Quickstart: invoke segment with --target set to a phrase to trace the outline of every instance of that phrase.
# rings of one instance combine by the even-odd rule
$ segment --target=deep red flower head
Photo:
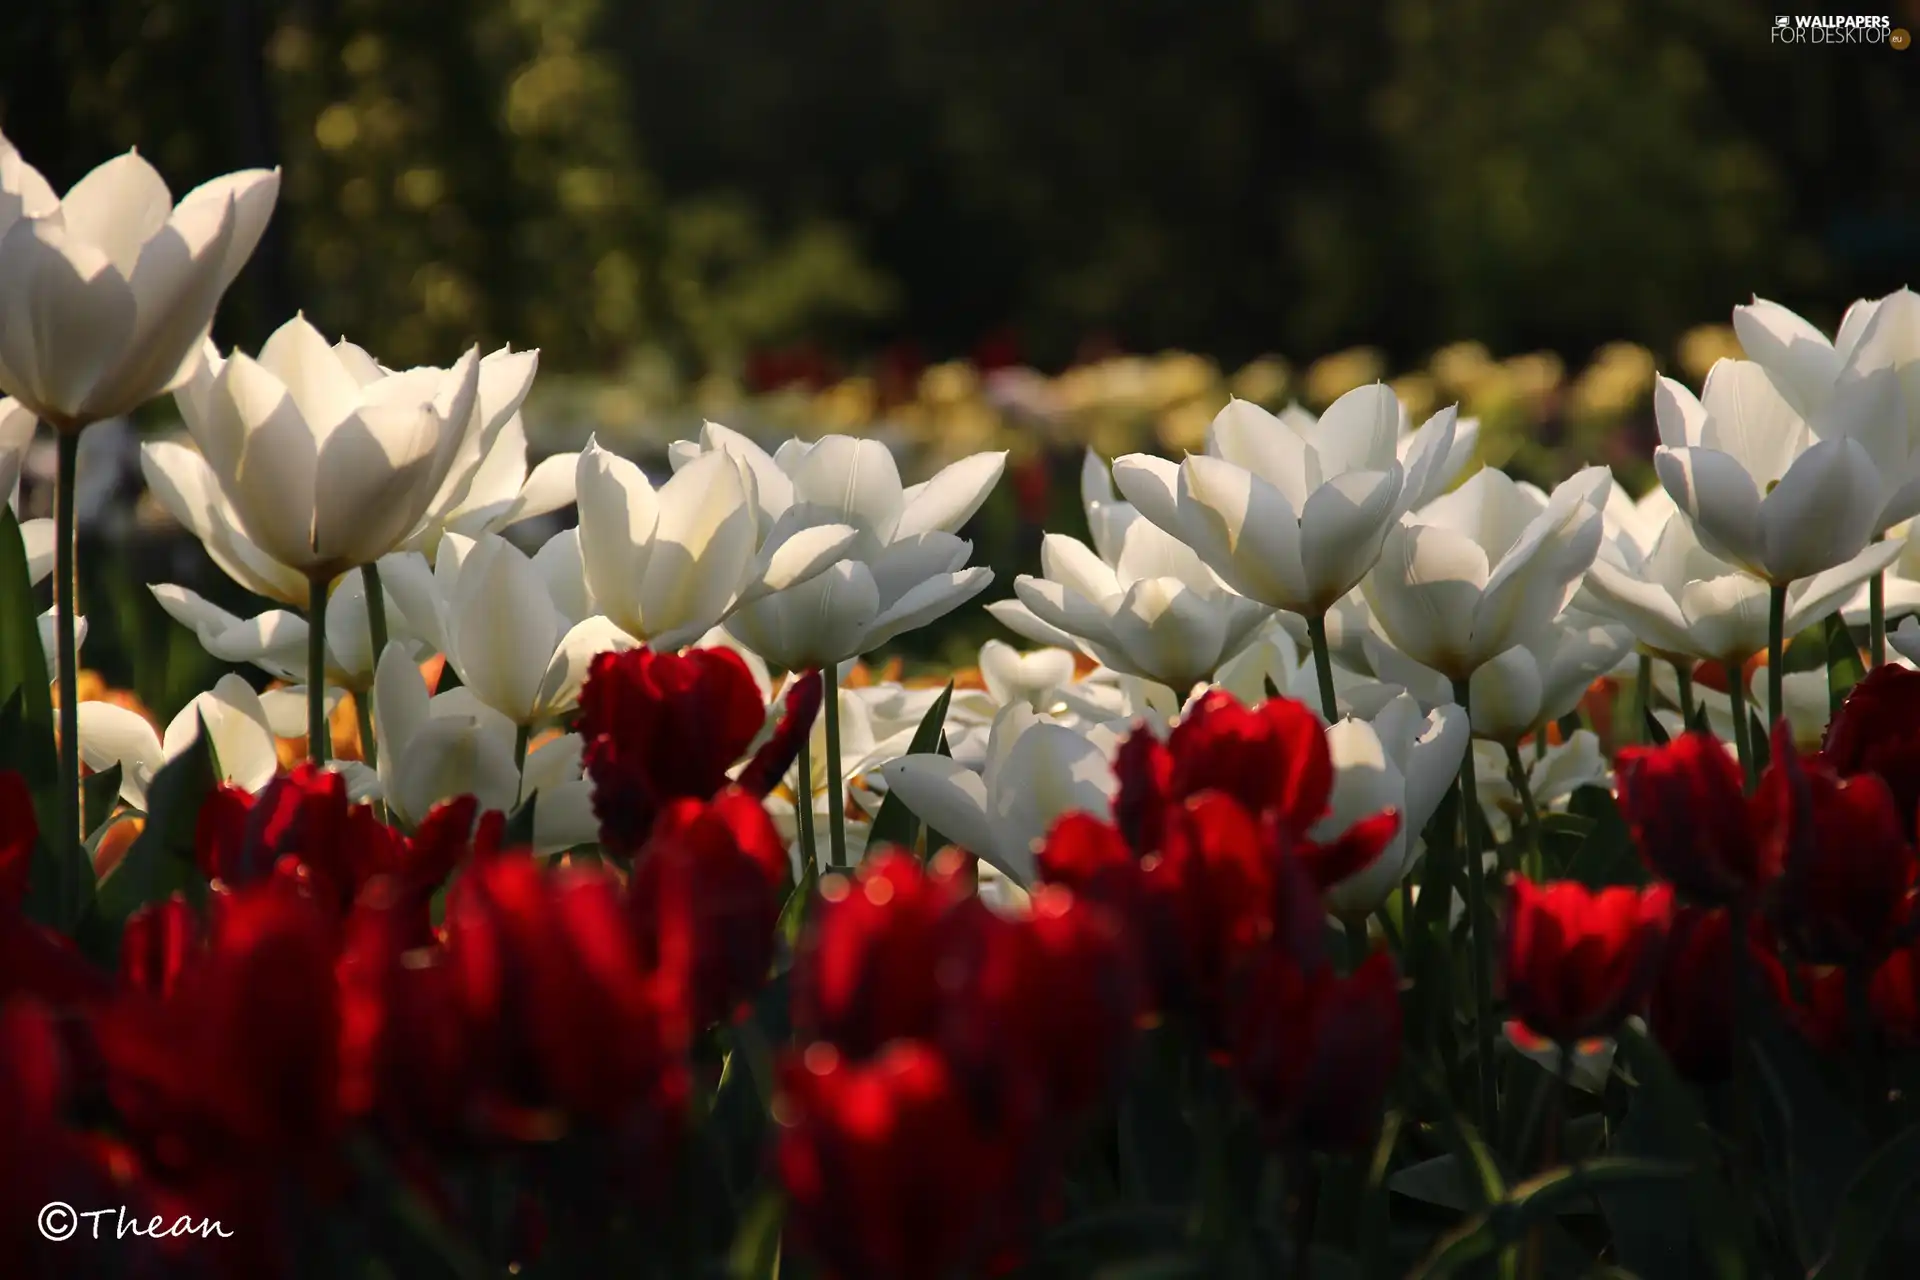
[[[300,1168],[324,1156],[336,1125],[338,1016],[334,985],[335,926],[325,911],[287,882],[271,881],[221,897],[210,918],[207,950],[178,974],[172,990],[161,1000],[139,990],[128,991],[97,1019],[98,1037],[115,1106],[155,1161],[181,1174],[233,1174],[241,1170]]]
[[[1660,746],[1623,748],[1616,769],[1618,804],[1645,865],[1690,901],[1709,906],[1752,900],[1778,872],[1745,792],[1740,767],[1714,735],[1692,730]]]
[[[1672,889],[1663,885],[1643,889],[1615,887],[1594,891],[1572,880],[1538,885],[1520,876],[1510,881],[1502,951],[1501,974],[1506,995],[1521,1023],[1536,1035],[1565,1045],[1611,1033],[1640,1005],[1656,975],[1672,907]]]
[[[1274,816],[1289,835],[1300,839],[1327,812],[1335,774],[1322,721],[1304,703],[1288,698],[1271,698],[1250,709],[1222,690],[1212,690],[1187,710],[1168,736],[1167,749],[1173,760],[1168,785],[1172,796],[1185,799],[1205,790],[1225,791],[1251,813]]]
[[[635,861],[629,888],[629,902],[644,965],[657,970],[685,996],[694,1028],[725,1020],[764,983],[773,960],[776,926],[791,878],[791,864],[785,845],[757,797],[731,787],[713,801],[682,799],[671,802],[657,817],[652,835]]]
[[[632,856],[645,843],[658,810],[671,799],[708,799],[727,784],[727,774],[761,730],[766,716],[759,689],[743,659],[729,648],[695,649],[676,656],[642,649],[599,654],[593,661],[581,694],[578,730],[584,740],[583,765],[593,784],[593,802],[604,847],[622,856]]]
[[[663,1148],[675,1139],[687,1084],[679,1055],[685,1046],[681,1002],[644,963],[618,883],[603,869],[581,867],[550,874],[525,853],[507,852],[475,861],[455,882],[448,899],[445,926],[447,952],[476,1072],[484,1083],[487,1124],[512,1137],[549,1135],[571,1115],[621,1128]]]
[[[164,998],[175,990],[183,974],[205,947],[205,933],[201,919],[183,895],[176,894],[165,901],[143,905],[128,918],[122,930],[119,953],[121,986]]]
[[[1238,980],[1229,1017],[1232,1066],[1271,1143],[1302,1142],[1315,1149],[1343,1151],[1364,1147],[1378,1130],[1385,1095],[1398,1068],[1401,1045],[1401,1015],[1398,972],[1389,953],[1376,952],[1351,975],[1340,975],[1329,966],[1304,967],[1281,949],[1268,949],[1249,965]]]
[[[418,939],[414,907],[404,886],[384,875],[367,884],[347,921],[336,969],[341,1015],[339,1108],[350,1118],[378,1121],[389,1133],[449,1138],[460,1130],[472,1105],[471,1059],[453,969],[443,948]]]
[[[1826,730],[1820,755],[1843,778],[1869,772],[1879,775],[1891,791],[1901,823],[1909,838],[1914,838],[1916,817],[1920,813],[1920,671],[1889,664],[1875,669],[1853,687]]]
[[[783,1126],[775,1162],[788,1204],[787,1226],[796,1247],[816,1258],[839,1280],[878,1280],[972,1274],[1014,1233],[1006,1219],[1024,1207],[1005,1191],[1022,1158],[1022,1134],[987,1127],[969,1102],[957,1072],[931,1044],[898,1040],[868,1062],[849,1059],[828,1044],[816,1043],[785,1065],[775,1113]]]
[[[203,801],[196,831],[197,860],[203,874],[231,889],[256,883],[277,874],[305,881],[319,901],[344,916],[362,884],[379,872],[396,869],[402,862],[407,844],[398,832],[378,821],[370,804],[349,804],[344,775],[304,762],[288,773],[275,778],[255,796],[229,786],[220,786]]]
[[[940,993],[936,971],[944,944],[943,924],[957,897],[953,885],[926,874],[912,857],[894,850],[869,856],[851,877],[827,877],[791,977],[795,1026],[803,1039],[831,1040],[849,1057],[868,1058],[889,1040],[907,1038],[932,1039],[938,1031]]]
[[[1648,1021],[1651,1032],[1683,1077],[1698,1083],[1716,1083],[1730,1077],[1733,1060],[1733,974],[1732,919],[1728,908],[1677,907],[1665,949],[1649,998]],[[1751,928],[1746,941],[1750,979],[1776,1001],[1784,1001],[1787,994],[1786,975],[1773,949]]]
[[[1895,945],[1897,932],[1908,916],[1916,859],[1888,785],[1878,774],[1866,773],[1842,780],[1819,759],[1801,760],[1784,730],[1775,732],[1774,757],[1756,800],[1772,839],[1780,848],[1781,877],[1772,902],[1772,920],[1783,945],[1809,964],[1879,964]]]
[[[1143,1007],[1144,987],[1136,950],[1113,913],[1058,886],[1039,886],[1024,914],[1001,915],[973,896],[959,899],[942,923],[942,950],[937,959],[940,1042],[989,1112],[1030,1105],[1021,1095],[1036,1094],[1049,1114],[1061,1118],[1079,1115],[1105,1095],[1121,1068]]]
[[[1906,942],[1889,956],[1874,973],[1870,985],[1871,1006],[1881,1034],[1890,1045],[1905,1052],[1920,1047],[1920,938]]]

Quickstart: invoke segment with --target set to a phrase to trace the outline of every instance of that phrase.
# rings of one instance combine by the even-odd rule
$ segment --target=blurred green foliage
[[[0,124],[58,185],[136,143],[181,187],[239,164],[283,164],[287,186],[273,234],[223,317],[223,337],[252,342],[296,306],[395,361],[445,360],[472,339],[542,346],[549,368],[617,373],[646,348],[690,374],[737,371],[750,351],[803,339],[854,354],[905,336],[938,358],[1010,324],[1034,361],[1063,364],[1090,333],[1136,350],[1182,345],[1236,364],[1267,350],[1313,353],[1369,341],[1402,365],[1465,335],[1501,351],[1548,348],[1577,359],[1614,337],[1665,350],[1682,330],[1758,290],[1830,323],[1851,296],[1885,293],[1920,256],[1920,162],[1907,134],[1920,111],[1920,53],[1771,45],[1769,12],[1742,0],[1384,0],[1376,5],[1250,0],[409,0],[70,0],[0,7]]]

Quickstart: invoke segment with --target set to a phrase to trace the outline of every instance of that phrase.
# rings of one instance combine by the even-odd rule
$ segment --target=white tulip
[[[193,447],[174,441],[156,441],[141,446],[141,470],[148,490],[172,518],[199,540],[216,566],[247,591],[279,603],[305,609],[309,603],[309,585],[305,574],[276,560],[253,541],[243,529],[241,519],[204,456]]]
[[[1014,631],[1040,643],[1075,647],[1113,670],[1166,685],[1178,699],[1248,645],[1270,614],[1269,608],[1233,592],[1188,547],[1144,518],[1131,504],[1112,501],[1098,458],[1090,454],[1082,488],[1096,550],[1066,535],[1049,534],[1042,540],[1042,577],[1023,575],[1014,583],[1018,601],[991,604],[988,611]]]
[[[38,423],[33,411],[13,398],[0,399],[0,503],[18,513],[18,486],[28,451],[33,442]]]
[[[1583,602],[1630,628],[1641,647],[1656,656],[1740,664],[1769,645],[1770,592],[1766,584],[1708,552],[1685,514],[1675,513],[1667,522],[1645,560],[1631,571],[1600,559],[1589,569],[1582,595]],[[1850,560],[1789,587],[1783,634],[1791,636],[1827,618],[1872,576],[1893,562],[1903,543],[1886,542],[1869,545]]]
[[[1189,546],[1235,591],[1269,606],[1317,619],[1358,584],[1375,562],[1389,529],[1414,505],[1439,495],[1433,481],[1451,446],[1455,409],[1444,409],[1429,423],[1403,471],[1396,452],[1402,408],[1391,390],[1378,384],[1348,392],[1304,433],[1247,401],[1234,400],[1213,419],[1206,452],[1177,464],[1141,453],[1122,457],[1114,463],[1114,482],[1141,514]]]
[[[248,170],[219,177],[189,192],[176,206],[163,178],[132,150],[96,167],[59,199],[5,138],[0,137],[0,387],[62,431],[126,413],[182,384],[193,372],[219,300],[253,251],[273,210],[279,187],[279,171]]]
[[[237,351],[223,362],[214,350],[175,399],[247,538],[273,559],[313,580],[325,580],[394,551],[416,530],[445,481],[465,439],[477,394],[478,359],[472,350],[450,371],[423,368],[388,375],[357,349],[331,347],[301,315],[270,336],[257,361]]]
[[[1654,458],[1661,482],[1711,553],[1770,584],[1782,587],[1842,565],[1860,553],[1876,531],[1920,508],[1920,485],[1889,506],[1874,454],[1853,437],[1867,433],[1862,424],[1884,416],[1892,375],[1860,380],[1849,393],[1838,392],[1823,411],[1825,425],[1820,431],[1794,410],[1760,364],[1722,359],[1710,371],[1699,399],[1670,378],[1659,378],[1654,402],[1662,442]]]
[[[1920,665],[1920,618],[1910,617],[1901,622],[1899,626],[1888,633],[1888,642],[1901,658],[1912,664]]]
[[[784,528],[851,527],[856,535],[840,552],[847,557],[819,576],[745,604],[727,623],[736,637],[776,665],[792,670],[827,666],[871,651],[898,635],[940,618],[986,589],[993,576],[988,568],[964,566],[972,545],[955,534],[983,504],[1004,469],[1005,453],[981,453],[949,465],[925,483],[903,488],[892,453],[879,441],[832,434],[812,443],[790,440],[770,458],[743,437],[708,423],[705,452],[682,462],[676,479],[717,453],[737,460],[750,480],[760,521],[778,538]]]
[[[1402,693],[1383,706],[1370,721],[1345,716],[1325,731],[1336,774],[1329,813],[1313,828],[1314,839],[1332,840],[1358,821],[1389,808],[1400,812],[1400,827],[1393,840],[1370,865],[1326,891],[1326,908],[1336,916],[1362,915],[1377,909],[1405,878],[1416,861],[1420,835],[1457,776],[1469,742],[1466,713],[1450,704],[1423,714],[1412,696]]]
[[[205,651],[223,662],[252,665],[279,679],[302,683],[307,677],[308,624],[306,618],[286,610],[270,610],[244,620],[188,589],[174,584],[151,584],[149,590],[169,616],[193,632]],[[375,671],[363,584],[358,574],[340,578],[328,596],[324,637],[327,651],[327,678],[332,685],[361,694],[372,687]],[[389,598],[385,609],[390,637],[406,642],[416,661],[426,656],[429,647],[402,609]]]
[[[839,688],[840,733],[839,776],[847,792],[844,827],[850,860],[856,862],[865,848],[871,820],[884,796],[884,784],[877,774],[878,765],[906,750],[916,726],[896,722],[884,735],[878,734],[863,691]],[[811,820],[821,867],[825,868],[830,850],[829,774],[824,715],[818,715],[812,725],[808,758],[811,771],[804,783],[811,797]],[[797,796],[803,783],[797,762],[764,804],[776,828],[788,845],[797,878],[801,873]],[[783,689],[775,698],[770,719],[778,719],[785,694]]]
[[[1294,615],[1276,614],[1245,649],[1221,666],[1215,675],[1214,685],[1229,692],[1244,705],[1253,706],[1265,700],[1277,690],[1280,695],[1318,705],[1318,669],[1310,653],[1302,657],[1306,645],[1281,621]],[[1369,720],[1405,690],[1402,686],[1380,682],[1336,663],[1333,668],[1337,705],[1342,714]],[[1117,711],[1106,718],[1119,718],[1125,712]]]
[[[1530,747],[1523,752],[1531,792],[1540,813],[1564,810],[1575,791],[1589,785],[1611,790],[1612,775],[1596,734],[1583,729],[1548,749],[1544,757],[1536,757]],[[1479,739],[1473,745],[1478,798],[1496,842],[1504,842],[1512,835],[1514,818],[1523,811],[1519,796],[1510,779],[1504,747]]]
[[[1600,547],[1603,527],[1602,507],[1612,477],[1605,467],[1591,467],[1566,481],[1538,509],[1516,483],[1495,469],[1478,472],[1463,485],[1388,532],[1379,562],[1363,585],[1379,631],[1400,653],[1454,681],[1462,681],[1513,646],[1538,643],[1574,595]]]
[[[1413,429],[1405,405],[1396,400],[1398,413],[1398,436],[1395,455],[1405,469],[1414,455],[1432,448],[1432,438],[1444,431],[1450,434],[1451,443],[1430,473],[1426,484],[1408,500],[1408,508],[1417,508],[1451,490],[1463,477],[1476,459],[1479,425],[1479,419],[1432,416],[1418,429]],[[1275,417],[1303,438],[1313,438],[1320,418],[1295,402],[1291,402]]]
[[[1818,750],[1831,717],[1831,708],[1827,672],[1823,667],[1804,672],[1786,672],[1783,677],[1784,714],[1797,745],[1804,753]],[[1730,754],[1735,752],[1734,720],[1731,697],[1703,681],[1696,681],[1689,692],[1697,714],[1704,709],[1707,728],[1723,741]],[[1749,716],[1764,705],[1767,670],[1758,666],[1747,683]],[[1657,668],[1654,677],[1654,691],[1676,706],[1679,702],[1677,678],[1670,669]],[[1654,714],[1670,738],[1689,729],[1676,710],[1658,709]]]
[[[749,470],[733,454],[716,449],[688,463],[656,490],[636,465],[608,452],[591,439],[577,460],[576,487],[580,514],[579,543],[586,587],[607,617],[636,639],[662,650],[674,650],[703,635],[748,601],[813,578],[834,562],[853,541],[857,531],[841,523],[805,527],[796,521],[760,531]]]
[[[982,772],[977,774],[954,760],[934,754],[912,754],[892,760],[880,769],[888,785],[919,819],[1023,888],[1032,882],[1035,847],[1061,815],[1072,810],[1108,815],[1117,785],[1111,766],[1120,737],[1105,726],[1086,732],[1043,720],[1025,703],[1011,703],[995,719]]]
[[[442,537],[430,586],[431,604],[423,608],[418,599],[426,581],[415,558],[396,564],[394,594],[408,613],[431,611],[432,619],[421,627],[475,697],[520,728],[530,727],[565,713],[575,705],[592,659],[601,652],[632,647],[635,641],[604,616],[572,617],[548,584],[561,576],[494,533],[473,541],[451,532]],[[558,540],[560,562],[569,565],[574,539]]]
[[[148,786],[161,767],[196,743],[202,721],[211,740],[219,781],[252,792],[266,785],[279,770],[275,736],[260,697],[242,677],[228,673],[209,691],[199,694],[169,723],[163,737],[139,714],[110,703],[86,700],[78,704],[80,755],[87,767],[97,773],[118,765],[122,768],[121,797],[136,808],[146,808]]]
[[[1530,639],[1498,654],[1475,670],[1468,683],[1474,735],[1498,743],[1513,743],[1572,712],[1594,681],[1614,671],[1634,648],[1634,632],[1616,621],[1569,608],[1534,632]],[[1451,699],[1451,682],[1376,639],[1374,643],[1375,666],[1388,678],[1406,686],[1423,705],[1436,706]]]
[[[1075,676],[1075,658],[1072,651],[1058,647],[1044,648],[1024,654],[1002,641],[990,639],[979,650],[978,665],[986,690],[996,705],[1004,706],[1016,701],[1023,701],[1036,710],[1046,710],[1055,700],[1054,694],[1062,686],[1072,683]]]

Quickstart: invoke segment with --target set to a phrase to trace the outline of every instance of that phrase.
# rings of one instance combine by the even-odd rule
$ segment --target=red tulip
[[[204,801],[196,831],[198,860],[202,874],[228,888],[247,886],[276,874],[306,881],[318,901],[344,916],[359,888],[370,876],[399,865],[406,843],[396,831],[379,822],[369,804],[349,804],[344,775],[305,762],[273,780],[256,795],[221,786]]]
[[[675,1139],[687,1084],[681,1060],[681,1016],[685,998],[646,967],[616,882],[601,868],[575,868],[551,875],[525,853],[509,852],[478,860],[455,882],[447,903],[445,934],[453,982],[490,1124],[515,1137],[550,1135],[571,1115],[641,1135],[644,1143],[662,1147]]]
[[[870,1062],[852,1061],[827,1044],[816,1043],[785,1066],[775,1114],[784,1127],[775,1160],[788,1205],[787,1226],[796,1247],[818,1258],[838,1280],[885,1280],[972,1274],[1019,1231],[1015,1218],[1032,1212],[1015,1193],[1014,1173],[1022,1163],[1020,1131],[986,1127],[965,1096],[963,1082],[935,1048],[921,1041],[895,1041]]]
[[[671,799],[708,799],[727,784],[727,772],[759,733],[766,716],[759,689],[744,661],[732,650],[714,647],[672,656],[645,649],[604,653],[595,658],[581,693],[578,730],[585,742],[583,764],[593,783],[593,801],[605,848],[622,856],[633,856],[645,842],[658,810]]]
[[[161,999],[129,990],[96,1020],[112,1100],[132,1131],[160,1165],[182,1176],[245,1176],[248,1170],[299,1170],[324,1157],[335,1130],[338,1026],[333,974],[335,929],[322,910],[284,883],[271,882],[224,896],[210,920],[207,951],[179,974],[172,991]]]
[[[1668,939],[1649,997],[1648,1028],[1684,1078],[1701,1083],[1713,1083],[1729,1078],[1733,1067],[1734,983],[1731,911],[1684,905],[1675,911]],[[1786,1001],[1786,974],[1773,950],[1751,931],[1746,941],[1750,991],[1764,992],[1778,1002]]]
[[[628,891],[644,966],[668,970],[690,995],[693,1024],[700,1028],[726,1019],[764,983],[773,961],[776,927],[792,872],[786,847],[758,799],[731,788],[713,801],[675,800],[659,813],[652,835],[636,859]]]
[[[850,1058],[870,1057],[891,1039],[933,1039],[939,1021],[941,930],[956,896],[952,884],[926,874],[911,856],[885,850],[866,859],[852,877],[827,877],[791,978],[795,1024],[803,1039],[829,1040]]]
[[[1826,730],[1820,756],[1843,778],[1870,772],[1878,775],[1890,789],[1900,821],[1909,838],[1914,837],[1916,816],[1920,811],[1920,672],[1894,665],[1882,665],[1855,684]]]
[[[1272,1143],[1300,1142],[1319,1150],[1352,1150],[1365,1146],[1378,1130],[1385,1095],[1398,1068],[1401,1045],[1401,1015],[1398,972],[1389,953],[1376,952],[1351,975],[1340,975],[1329,966],[1305,967],[1280,949],[1267,949],[1247,970],[1237,988],[1230,1017],[1233,1069]]]
[[[341,1013],[340,1108],[349,1117],[378,1120],[391,1132],[443,1138],[455,1134],[465,1120],[472,1098],[471,1058],[453,969],[444,949],[436,944],[418,945],[412,907],[404,888],[388,877],[370,882],[348,919],[336,969]]]
[[[1624,748],[1619,755],[1616,786],[1619,806],[1644,864],[1689,900],[1709,907],[1752,900],[1780,871],[1745,793],[1740,767],[1714,735],[1693,730],[1661,746]]]
[[[1664,885],[1645,889],[1617,887],[1594,891],[1569,880],[1539,886],[1520,876],[1510,880],[1501,969],[1506,995],[1520,1021],[1535,1034],[1564,1045],[1611,1033],[1644,999],[1657,972],[1672,906],[1672,891]]]
[[[198,914],[180,893],[167,900],[142,906],[128,918],[122,930],[119,959],[121,985],[163,998],[171,994],[194,959],[205,949],[204,931]]]
[[[1890,952],[1908,913],[1915,872],[1915,854],[1885,780],[1870,772],[1842,780],[1819,759],[1801,760],[1784,731],[1776,731],[1773,760],[1758,798],[1775,843],[1783,846],[1781,877],[1771,916],[1784,945],[1808,963],[1877,966]]]
[[[25,780],[15,772],[0,772],[0,1003],[12,996],[33,996],[57,1008],[85,1004],[107,997],[112,987],[107,975],[88,962],[69,939],[27,918],[23,913],[33,855],[40,833]]]

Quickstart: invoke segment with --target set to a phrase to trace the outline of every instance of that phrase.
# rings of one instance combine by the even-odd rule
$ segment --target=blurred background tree
[[[1848,298],[1898,287],[1920,255],[1919,51],[1772,46],[1769,14],[1745,0],[1385,0],[1377,5],[1261,0],[370,0],[66,0],[0,10],[0,126],[61,186],[109,153],[137,143],[180,188],[237,164],[282,164],[288,177],[272,238],[223,321],[224,337],[251,342],[296,306],[397,362],[447,359],[470,339],[542,346],[548,368],[603,371],[664,353],[682,375],[738,370],[753,351],[802,341],[851,358],[906,339],[936,359],[1011,333],[1026,359],[1059,366],[1094,339],[1137,350],[1182,345],[1234,363],[1269,349],[1311,354],[1366,340],[1403,362],[1465,335],[1499,350],[1546,348],[1578,360],[1609,338],[1668,349],[1677,333],[1759,290],[1831,323]],[[1895,21],[1920,29],[1912,0],[1895,0]]]

